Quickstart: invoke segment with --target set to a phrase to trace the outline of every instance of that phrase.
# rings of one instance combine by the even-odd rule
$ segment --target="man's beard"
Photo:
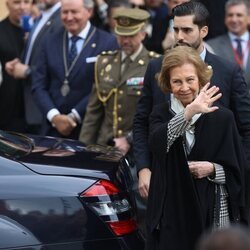
[[[174,46],[174,47],[181,46],[186,46],[194,48],[196,50],[200,47],[201,43],[201,41],[197,40],[195,43],[191,44],[190,44],[186,42],[181,41],[177,41],[175,45]]]
[[[183,46],[192,47],[190,44],[183,42],[178,41],[178,42],[175,43],[174,47]]]

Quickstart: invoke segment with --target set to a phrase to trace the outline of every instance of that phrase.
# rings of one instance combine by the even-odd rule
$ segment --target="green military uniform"
[[[158,56],[156,53],[147,51],[139,41],[138,47],[136,51],[126,52],[130,55],[126,55],[125,51],[105,52],[98,57],[95,66],[95,83],[93,87],[79,139],[87,145],[94,144],[109,145],[113,142],[113,138],[124,137],[132,130],[133,119],[136,111],[136,105],[141,95],[141,91],[143,86],[143,79],[149,60]],[[117,22],[114,31],[118,36],[126,37],[127,36],[133,37],[143,30],[146,22],[150,15],[147,11],[138,9],[122,9],[113,16]],[[128,59],[134,59],[126,63],[122,62],[125,56]]]
[[[80,140],[87,144],[99,144],[106,145],[115,137],[122,137],[127,135],[132,129],[133,120],[136,110],[136,106],[141,94],[141,90],[143,86],[143,79],[149,60],[158,56],[158,54],[148,51],[143,47],[141,51],[134,61],[131,62],[126,70],[122,75],[121,70],[122,66],[121,57],[121,51],[109,52],[105,52],[98,57],[95,67],[95,84],[92,91],[80,136]]]

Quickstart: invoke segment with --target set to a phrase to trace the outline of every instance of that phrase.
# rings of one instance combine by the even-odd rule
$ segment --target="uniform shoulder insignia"
[[[103,51],[102,50],[101,55],[107,55],[107,51]]]
[[[160,54],[157,53],[153,51],[150,51],[149,54],[149,56],[153,58],[157,58],[160,57]]]
[[[118,51],[116,50],[114,51],[105,51],[101,52],[101,55],[105,55],[103,56],[108,55],[113,55],[117,54]]]
[[[99,54],[98,58],[97,61],[98,59],[98,64],[102,63],[101,64],[103,65],[106,64],[111,60],[112,60],[117,53],[117,51],[104,51],[100,54]]]

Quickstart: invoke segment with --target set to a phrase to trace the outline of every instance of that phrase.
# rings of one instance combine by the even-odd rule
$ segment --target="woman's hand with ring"
[[[213,112],[219,108],[216,106],[212,106],[212,104],[220,98],[221,98],[222,94],[221,93],[217,93],[219,92],[219,88],[216,86],[212,86],[212,87],[208,89],[210,83],[207,83],[202,89],[196,98],[195,98],[193,102],[186,106],[185,112],[184,115],[186,120],[191,120],[194,115],[200,113],[208,113]]]

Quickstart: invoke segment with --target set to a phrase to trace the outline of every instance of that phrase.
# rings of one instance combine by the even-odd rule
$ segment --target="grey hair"
[[[92,0],[84,0],[83,2],[85,3],[83,4],[85,8],[89,9],[94,8],[94,1]]]
[[[243,4],[245,5],[247,9],[248,15],[250,15],[250,2],[246,0],[228,0],[225,4],[225,9],[226,13],[227,11],[230,7]]]

